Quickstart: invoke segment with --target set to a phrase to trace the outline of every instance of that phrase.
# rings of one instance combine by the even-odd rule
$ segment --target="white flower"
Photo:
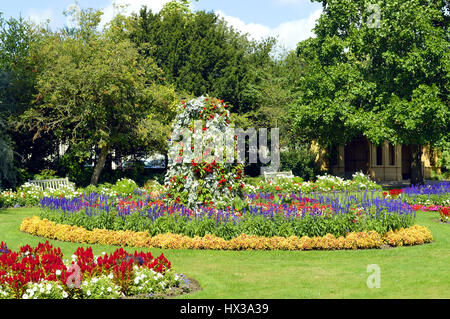
[[[91,291],[89,290],[86,292],[87,296],[91,296]]]
[[[61,275],[61,270],[56,270],[55,274],[58,276]]]
[[[27,299],[30,297],[26,294],[23,294],[22,299]]]
[[[68,294],[64,291],[62,295],[64,297],[62,298],[67,298],[68,296]]]

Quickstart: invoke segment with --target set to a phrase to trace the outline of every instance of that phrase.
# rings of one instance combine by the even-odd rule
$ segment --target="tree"
[[[89,158],[91,153],[95,150],[97,158],[91,178],[91,184],[97,184],[109,153],[114,150],[132,153],[139,149],[153,150],[151,145],[146,145],[152,130],[144,124],[150,119],[163,119],[169,117],[175,97],[171,88],[164,85],[161,76],[161,71],[151,59],[140,55],[136,46],[128,40],[120,38],[114,28],[114,23],[101,32],[98,27],[102,12],[90,9],[77,11],[73,9],[69,14],[75,18],[77,25],[73,30],[64,30],[47,36],[42,45],[36,47],[33,53],[36,58],[37,78],[37,93],[33,107],[24,114],[21,121],[36,131],[35,138],[39,138],[44,132],[53,132],[60,142],[69,146],[69,152],[80,158]]]
[[[6,131],[5,127],[4,110],[1,109],[4,104],[3,99],[0,99],[0,155],[0,189],[6,184],[10,186],[14,184],[15,180],[14,167],[14,162],[13,151],[10,140],[9,136],[5,133]],[[0,73],[0,91],[3,91],[5,86],[7,85],[9,81],[4,73]]]
[[[230,27],[214,13],[201,11],[191,12],[185,2],[184,4],[177,2],[169,2],[160,13],[154,13],[145,7],[136,15],[132,19],[129,35],[130,39],[137,45],[148,44],[148,48],[142,51],[145,56],[153,57],[158,66],[164,71],[164,75],[168,82],[174,85],[179,94],[198,96],[204,95],[219,96],[232,105],[234,112],[243,113],[255,108],[255,87],[259,80],[255,69],[270,63],[271,59],[269,54],[274,44],[272,40],[259,42],[249,41],[246,36],[237,32]]]
[[[323,145],[344,144],[361,133],[374,143],[379,144],[386,140],[395,144],[400,143],[412,146],[412,184],[423,183],[421,164],[422,146],[429,144],[433,146],[439,143],[450,130],[450,114],[448,97],[449,91],[449,72],[450,68],[448,20],[449,16],[449,1],[397,0],[377,1],[378,7],[370,6],[364,1],[336,0],[323,2],[323,12],[314,29],[317,37],[300,42],[297,49],[298,57],[307,61],[307,73],[301,80],[299,85],[300,95],[292,110],[298,132],[317,140]]]
[[[46,158],[55,152],[55,146],[52,138],[49,134],[39,141],[33,141],[33,137],[34,133],[26,129],[21,129],[17,127],[17,118],[26,110],[30,107],[32,99],[36,92],[35,88],[36,84],[36,74],[30,51],[31,46],[37,44],[45,32],[45,28],[37,26],[21,18],[4,20],[0,18],[0,83],[1,87],[0,94],[0,110],[3,121],[3,135],[8,137],[8,145],[13,148],[15,166],[36,172],[47,165]]]

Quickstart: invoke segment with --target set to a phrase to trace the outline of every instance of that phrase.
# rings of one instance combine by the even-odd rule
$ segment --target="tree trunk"
[[[109,146],[105,146],[101,148],[99,157],[94,169],[91,179],[91,184],[96,186],[98,183],[100,175],[105,165],[106,159],[109,152]]]
[[[415,145],[411,145],[411,185],[423,185],[424,183],[424,178],[422,168],[422,157],[423,149],[421,145],[417,145],[413,144]]]

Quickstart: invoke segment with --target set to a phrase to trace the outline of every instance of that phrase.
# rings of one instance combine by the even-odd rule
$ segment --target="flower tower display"
[[[168,202],[172,204],[179,204],[191,208],[198,208],[204,206],[211,206],[219,208],[225,208],[231,206],[234,198],[242,196],[244,186],[243,181],[243,165],[237,162],[236,136],[231,125],[229,106],[221,100],[208,97],[201,97],[187,101],[182,101],[179,107],[177,115],[174,121],[172,137],[169,143],[169,156],[168,169],[165,179],[165,185]]]

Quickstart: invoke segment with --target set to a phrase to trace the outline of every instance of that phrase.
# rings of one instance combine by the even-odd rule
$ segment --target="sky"
[[[312,31],[315,23],[321,12],[321,4],[307,0],[201,0],[192,2],[192,10],[198,10],[213,11],[225,19],[230,25],[244,33],[248,33],[251,38],[259,40],[269,36],[277,37],[281,46],[289,50],[295,48],[298,42],[314,35]],[[62,12],[75,4],[75,0],[0,0],[0,10],[5,18],[18,17],[28,18],[37,23],[49,20],[51,28],[55,29],[70,23]],[[106,22],[114,16],[114,3],[122,5],[129,5],[126,13],[137,12],[144,5],[158,12],[168,0],[78,0],[78,5],[83,8],[90,8],[103,9],[104,13],[103,22]]]

